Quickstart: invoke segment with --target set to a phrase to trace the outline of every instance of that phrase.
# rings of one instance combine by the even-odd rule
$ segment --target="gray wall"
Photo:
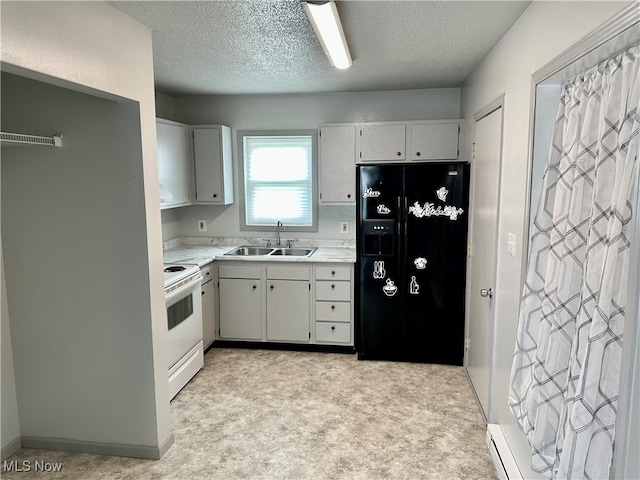
[[[144,196],[140,158],[141,153],[139,108],[136,102],[117,103],[16,76],[2,74],[2,125],[7,131],[40,134],[63,133],[64,148],[35,147],[2,148],[2,236],[21,435],[33,438],[148,446],[156,445],[153,365],[147,258],[139,253],[146,251]]]
[[[314,129],[323,123],[449,119],[459,118],[460,109],[460,90],[456,88],[379,92],[351,93],[279,95],[247,95],[192,97],[180,97],[173,100],[173,120],[188,124],[223,124],[232,127],[234,160],[234,182],[238,193],[237,131],[252,129]],[[239,230],[240,206],[237,202],[229,207],[193,206],[176,209],[178,213],[165,211],[162,216],[164,241],[178,236],[221,236],[230,237],[247,236],[264,237],[266,232],[243,232]],[[289,235],[297,238],[315,238],[341,240],[354,239],[355,206],[320,206],[318,214],[319,228],[318,233],[297,233]],[[197,231],[197,219],[207,219],[208,230],[205,234]],[[339,230],[341,220],[350,221],[350,234],[341,234]],[[166,106],[166,98],[159,96],[164,113],[172,110]]]
[[[64,149],[35,153],[34,149],[2,153],[2,221],[7,300],[1,311],[3,326],[9,317],[16,382],[17,411],[9,411],[9,404],[2,403],[2,416],[20,414],[21,435],[73,439],[81,449],[99,450],[113,441],[132,454],[159,456],[172,442],[167,375],[167,336],[162,269],[162,248],[156,144],[151,31],[104,2],[3,2],[1,19],[2,70],[44,82],[36,102],[19,92],[20,98],[2,95],[3,127],[28,127],[27,133],[49,134],[61,131],[66,137]],[[50,98],[40,94],[48,88],[46,84],[64,87]],[[51,415],[38,425],[40,407]],[[8,107],[16,114],[15,119],[3,118]],[[3,347],[3,390],[6,352]],[[117,101],[100,103],[98,97]],[[12,439],[2,438],[3,446]],[[79,97],[72,92],[89,93]]]
[[[528,191],[529,143],[533,117],[532,74],[541,68],[625,7],[630,2],[578,2],[558,2],[534,2],[462,86],[461,113],[464,119],[472,119],[474,114],[500,95],[505,94],[503,145],[502,181],[500,193],[497,272],[494,333],[490,423],[499,424],[522,473],[525,478],[537,478],[530,468],[531,451],[525,436],[521,432],[507,406],[511,361],[515,344],[526,240],[524,236],[528,226],[527,197]],[[516,256],[510,256],[507,250],[507,233],[515,233],[517,240]],[[467,152],[476,132],[471,131],[467,135]]]
[[[9,321],[4,266],[3,258],[0,258],[0,267],[2,280],[1,291],[1,330],[0,337],[1,343],[0,350],[2,357],[0,362],[2,379],[2,386],[0,390],[1,396],[0,401],[2,406],[0,423],[1,427],[0,437],[2,440],[2,460],[16,451],[20,448],[20,430],[17,397],[16,391],[10,326]]]

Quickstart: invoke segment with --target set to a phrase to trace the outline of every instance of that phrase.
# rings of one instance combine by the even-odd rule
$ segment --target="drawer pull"
[[[334,331],[336,327],[333,325],[331,327],[332,332],[333,331]]]
[[[335,305],[331,305],[331,309],[332,311],[335,310],[336,306],[335,308]],[[204,292],[203,293],[204,295]]]
[[[274,289],[274,285],[271,285],[270,288],[272,291]]]
[[[336,273],[334,269],[331,273],[333,277],[334,276],[335,276]]]
[[[253,290],[256,290],[257,286],[255,285],[253,285],[252,289],[253,287]]]
[[[331,287],[331,289],[335,289],[335,284],[332,284]]]

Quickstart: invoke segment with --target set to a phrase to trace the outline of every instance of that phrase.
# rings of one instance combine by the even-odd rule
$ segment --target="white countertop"
[[[341,263],[355,263],[356,257],[356,249],[353,247],[336,247],[321,246],[310,256],[225,256],[224,254],[232,250],[238,246],[244,246],[249,244],[227,245],[188,245],[182,244],[164,250],[164,263],[172,263],[191,264],[203,266],[215,260],[233,261],[266,262],[318,262]]]

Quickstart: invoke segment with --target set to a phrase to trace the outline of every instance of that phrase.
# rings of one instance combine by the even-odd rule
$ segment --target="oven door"
[[[169,369],[203,339],[202,320],[201,289],[201,281],[195,281],[182,287],[166,296],[166,303],[168,326],[168,334],[169,352],[168,365]]]

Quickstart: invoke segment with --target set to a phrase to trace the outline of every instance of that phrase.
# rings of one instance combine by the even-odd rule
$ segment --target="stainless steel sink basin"
[[[316,248],[278,248],[272,251],[270,256],[308,256],[315,252]]]
[[[269,254],[274,249],[270,248],[249,246],[242,246],[225,253],[224,255],[235,256],[260,256]]]

